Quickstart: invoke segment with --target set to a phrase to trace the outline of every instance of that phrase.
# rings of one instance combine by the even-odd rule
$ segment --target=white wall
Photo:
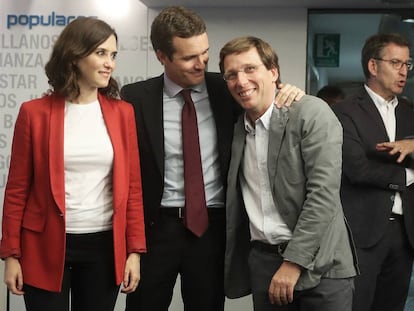
[[[116,0],[116,9],[107,5],[115,2],[74,0],[70,1],[28,0],[0,0],[0,6],[0,166],[0,202],[3,202],[4,190],[8,167],[6,163],[9,156],[14,122],[19,107],[22,102],[43,93],[47,88],[47,83],[43,69],[39,64],[28,63],[21,66],[14,61],[5,61],[15,57],[15,55],[34,57],[47,61],[50,51],[50,45],[46,44],[38,49],[32,45],[24,46],[21,40],[41,36],[45,41],[50,40],[62,30],[61,26],[35,26],[31,29],[23,25],[7,28],[7,15],[48,15],[52,13],[66,15],[98,16],[114,26],[119,36],[119,55],[115,76],[121,84],[132,82],[160,74],[162,69],[152,52],[148,38],[148,30],[153,19],[159,11],[147,8],[138,0]],[[218,71],[218,53],[224,43],[237,36],[246,35],[253,35],[261,37],[273,45],[280,58],[282,82],[294,84],[304,89],[306,74],[306,59],[307,13],[306,9],[240,9],[207,8],[196,10],[206,20],[210,43],[210,54],[209,71]],[[228,301],[226,310],[252,310],[250,296],[242,299]],[[11,295],[11,311],[23,311],[24,307],[21,298]],[[171,311],[183,310],[178,287],[176,287]],[[6,287],[0,284],[0,310],[6,310]],[[29,76],[33,77],[33,84],[19,85],[16,80],[14,84],[10,75],[16,75],[17,79],[28,80]],[[120,295],[116,310],[123,310],[125,295]],[[0,264],[0,280],[3,280],[3,264]]]
[[[209,53],[210,57],[209,66],[210,71],[219,71],[219,52],[221,47],[229,40],[236,37],[246,35],[252,35],[260,37],[270,43],[274,48],[280,59],[280,65],[282,82],[294,84],[300,88],[305,89],[306,81],[306,58],[307,24],[307,9],[301,9],[251,8],[237,9],[233,8],[225,9],[209,8],[195,9],[206,21],[210,47]],[[150,56],[148,60],[149,68],[148,74],[153,76],[160,73],[160,68],[155,57]],[[159,11],[150,8],[149,13],[149,30],[150,24]]]

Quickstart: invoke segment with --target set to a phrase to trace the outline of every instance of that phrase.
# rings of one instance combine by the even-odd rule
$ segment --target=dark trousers
[[[355,278],[355,284],[354,311],[403,311],[408,292],[411,274],[413,259],[413,254],[406,235],[403,219],[390,220],[387,230],[383,237],[374,247],[361,249],[357,249],[357,252],[361,274]]]
[[[106,311],[113,311],[116,301],[119,289],[115,281],[115,271],[114,267],[112,231],[87,234],[68,234],[66,242],[66,254],[64,274],[62,289],[60,293],[48,291],[24,284],[24,299],[27,311],[89,311],[93,310]],[[44,254],[50,256],[54,254]],[[71,307],[69,309],[69,300]]]
[[[352,307],[352,300],[354,288],[353,282],[353,278],[339,279],[334,279],[322,278],[318,286],[310,289],[299,291],[294,291],[294,298],[293,302],[286,305],[280,306],[270,303],[268,292],[272,277],[283,262],[283,258],[275,252],[269,252],[262,249],[253,247],[249,255],[249,263],[252,289],[253,305],[255,311],[345,311],[351,311]]]
[[[133,293],[128,295],[126,301],[126,311],[167,311],[172,299],[173,290],[179,273],[181,277],[181,292],[185,311],[219,311],[224,310],[224,282],[223,278],[224,272],[225,222],[225,208],[209,208],[209,227],[202,237],[198,238],[185,228],[181,219],[175,215],[163,210],[157,223],[151,228],[147,238],[147,253],[141,256],[141,279],[137,290]]]

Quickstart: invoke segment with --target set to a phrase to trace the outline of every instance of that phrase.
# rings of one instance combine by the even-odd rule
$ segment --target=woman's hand
[[[127,258],[126,262],[124,274],[123,287],[120,292],[127,294],[131,293],[135,291],[138,285],[140,278],[140,254],[136,253],[130,253]]]
[[[5,259],[5,266],[4,281],[7,286],[7,287],[13,294],[18,295],[22,295],[24,294],[23,289],[23,277],[20,263],[18,259],[13,257],[9,257]]]

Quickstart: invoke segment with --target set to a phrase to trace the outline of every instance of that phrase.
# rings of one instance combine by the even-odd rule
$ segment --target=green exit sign
[[[340,43],[340,34],[315,34],[314,41],[314,58],[315,66],[320,67],[339,67]]]

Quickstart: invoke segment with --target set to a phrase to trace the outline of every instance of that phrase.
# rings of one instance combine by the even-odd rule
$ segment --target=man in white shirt
[[[408,291],[413,261],[414,231],[414,184],[413,163],[411,157],[406,155],[412,151],[412,141],[406,138],[414,136],[414,113],[409,107],[400,104],[397,95],[401,94],[406,83],[408,73],[412,68],[408,41],[399,34],[377,34],[367,39],[362,50],[362,62],[366,83],[358,93],[332,106],[344,129],[343,160],[343,171],[341,191],[341,197],[344,210],[354,236],[361,273],[355,280],[354,311],[403,311]]]
[[[228,42],[220,51],[220,69],[232,95],[245,111],[235,126],[228,177],[227,200],[227,234],[225,262],[225,289],[228,297],[235,298],[253,293],[254,311],[291,310],[350,311],[352,306],[353,278],[358,270],[352,250],[352,243],[345,223],[339,196],[341,168],[342,129],[338,120],[325,102],[313,96],[305,96],[288,108],[277,109],[272,103],[280,80],[278,56],[267,43],[257,37],[241,37]]]

